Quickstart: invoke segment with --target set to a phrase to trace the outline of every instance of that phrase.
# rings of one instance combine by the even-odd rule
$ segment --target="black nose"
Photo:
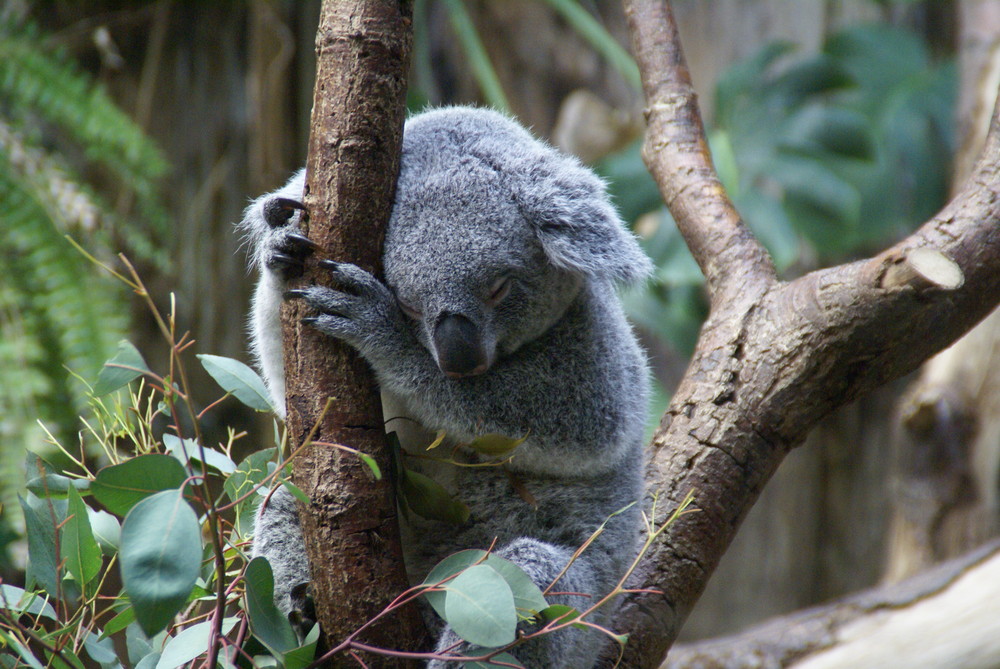
[[[469,376],[484,373],[490,366],[490,357],[483,342],[480,330],[473,322],[466,317],[458,314],[447,314],[440,319],[435,329],[434,342],[440,369],[448,376],[457,377]]]

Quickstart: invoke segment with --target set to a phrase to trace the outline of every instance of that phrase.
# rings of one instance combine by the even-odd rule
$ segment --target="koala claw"
[[[275,252],[267,260],[266,265],[269,269],[280,272],[286,279],[291,278],[296,278],[302,275],[304,271],[304,263],[303,259],[289,254],[279,252]]]
[[[291,232],[286,235],[287,242],[311,251],[318,249],[318,245],[306,236],[296,233]]]
[[[296,299],[305,298],[309,292],[303,289],[288,289],[283,294],[283,298],[287,300],[292,299]]]
[[[294,214],[296,210],[306,212],[305,206],[299,201],[287,198],[279,197],[275,197],[265,203],[263,209],[263,216],[268,225],[273,228],[281,227],[286,225]]]

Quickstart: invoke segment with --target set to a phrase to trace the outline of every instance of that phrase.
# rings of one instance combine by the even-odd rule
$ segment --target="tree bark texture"
[[[398,0],[324,0],[316,46],[318,61],[307,164],[305,203],[309,216],[303,231],[320,247],[303,278],[306,283],[329,282],[314,259],[326,258],[353,263],[379,274],[382,237],[391,211],[405,115],[405,92],[411,44],[412,3]],[[294,462],[295,481],[312,502],[300,509],[319,622],[330,643],[336,644],[381,611],[408,586],[402,560],[394,495],[388,475],[377,481],[359,458],[332,447],[313,444]],[[291,445],[314,441],[348,445],[374,457],[385,474],[391,471],[379,396],[368,366],[355,351],[300,324],[305,306],[292,301],[284,306],[282,315],[285,346],[287,425]],[[415,609],[408,610],[366,630],[360,640],[378,646],[414,649],[422,637],[422,628]]]
[[[647,134],[644,157],[681,232],[706,277],[711,309],[690,365],[654,437],[648,475],[649,490],[658,496],[657,508],[667,510],[694,489],[696,510],[674,522],[644,558],[632,585],[643,589],[627,596],[617,620],[618,628],[631,634],[626,650],[625,667],[656,667],[663,658],[746,513],[784,456],[831,410],[911,370],[969,329],[1000,301],[1000,188],[996,129],[970,179],[949,205],[910,237],[873,258],[811,273],[791,282],[778,281],[768,255],[740,219],[715,176],[669,4],[663,0],[625,0],[634,50],[642,72],[646,103]],[[909,262],[913,249],[930,248],[953,260],[965,283],[954,289],[921,281],[899,283],[894,267]]]
[[[842,669],[846,667],[906,667],[910,669],[989,669],[996,667],[1000,644],[1000,543],[995,542],[898,584],[861,592],[825,605],[769,620],[733,636],[674,647],[661,669]]]

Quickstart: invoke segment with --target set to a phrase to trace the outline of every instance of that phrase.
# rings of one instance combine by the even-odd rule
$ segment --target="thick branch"
[[[626,0],[625,5],[634,52],[640,67],[646,103],[647,136],[643,149],[643,156],[678,227],[705,277],[713,303],[725,293],[742,290],[748,282],[767,284],[775,280],[775,270],[769,255],[752,234],[729,200],[713,167],[697,102],[669,4],[663,0]]]
[[[706,162],[696,162],[705,138],[689,119],[697,116],[666,3],[649,0],[627,1],[633,40],[642,68],[667,68],[659,72],[642,72],[653,99],[648,142],[668,157],[676,143],[690,148],[675,152],[687,158],[667,159],[668,169],[652,169],[708,278],[713,292],[712,309],[687,372],[655,436],[647,480],[652,492],[659,494],[659,509],[678,503],[690,489],[695,489],[698,511],[684,516],[668,529],[640,566],[633,586],[645,590],[627,597],[618,618],[622,630],[632,633],[626,651],[626,666],[653,667],[662,659],[751,505],[783,458],[821,418],[835,408],[909,371],[967,331],[1000,300],[1000,153],[995,131],[977,171],[958,197],[914,235],[872,259],[816,272],[789,283],[774,283],[770,264],[759,259],[762,250],[739,220]],[[888,270],[904,262],[915,248],[931,248],[952,259],[965,284],[948,291],[940,282],[886,282]]]
[[[383,231],[391,210],[401,144],[410,46],[412,6],[396,0],[326,0],[323,4],[317,43],[318,62],[308,158],[305,204],[310,215],[304,230],[321,250],[316,257],[352,262],[371,271],[379,271]],[[301,509],[303,532],[312,570],[312,586],[320,625],[331,642],[337,643],[377,614],[407,587],[400,546],[394,495],[387,477],[378,482],[356,457],[334,448],[312,445],[295,463],[295,481],[312,502]],[[290,444],[303,444],[316,424],[315,441],[347,445],[374,456],[384,473],[390,471],[379,396],[368,366],[352,349],[300,324],[306,307],[298,301],[284,305],[283,314],[285,349],[287,422]],[[423,635],[415,610],[368,629],[362,640],[376,646],[415,649]],[[328,283],[327,273],[311,262],[304,281],[308,283]]]

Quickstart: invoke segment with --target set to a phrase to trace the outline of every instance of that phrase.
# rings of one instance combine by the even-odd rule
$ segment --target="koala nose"
[[[434,344],[440,369],[449,377],[461,377],[477,375],[486,371],[492,362],[483,342],[479,328],[467,317],[457,314],[446,314],[439,320],[434,333]]]

